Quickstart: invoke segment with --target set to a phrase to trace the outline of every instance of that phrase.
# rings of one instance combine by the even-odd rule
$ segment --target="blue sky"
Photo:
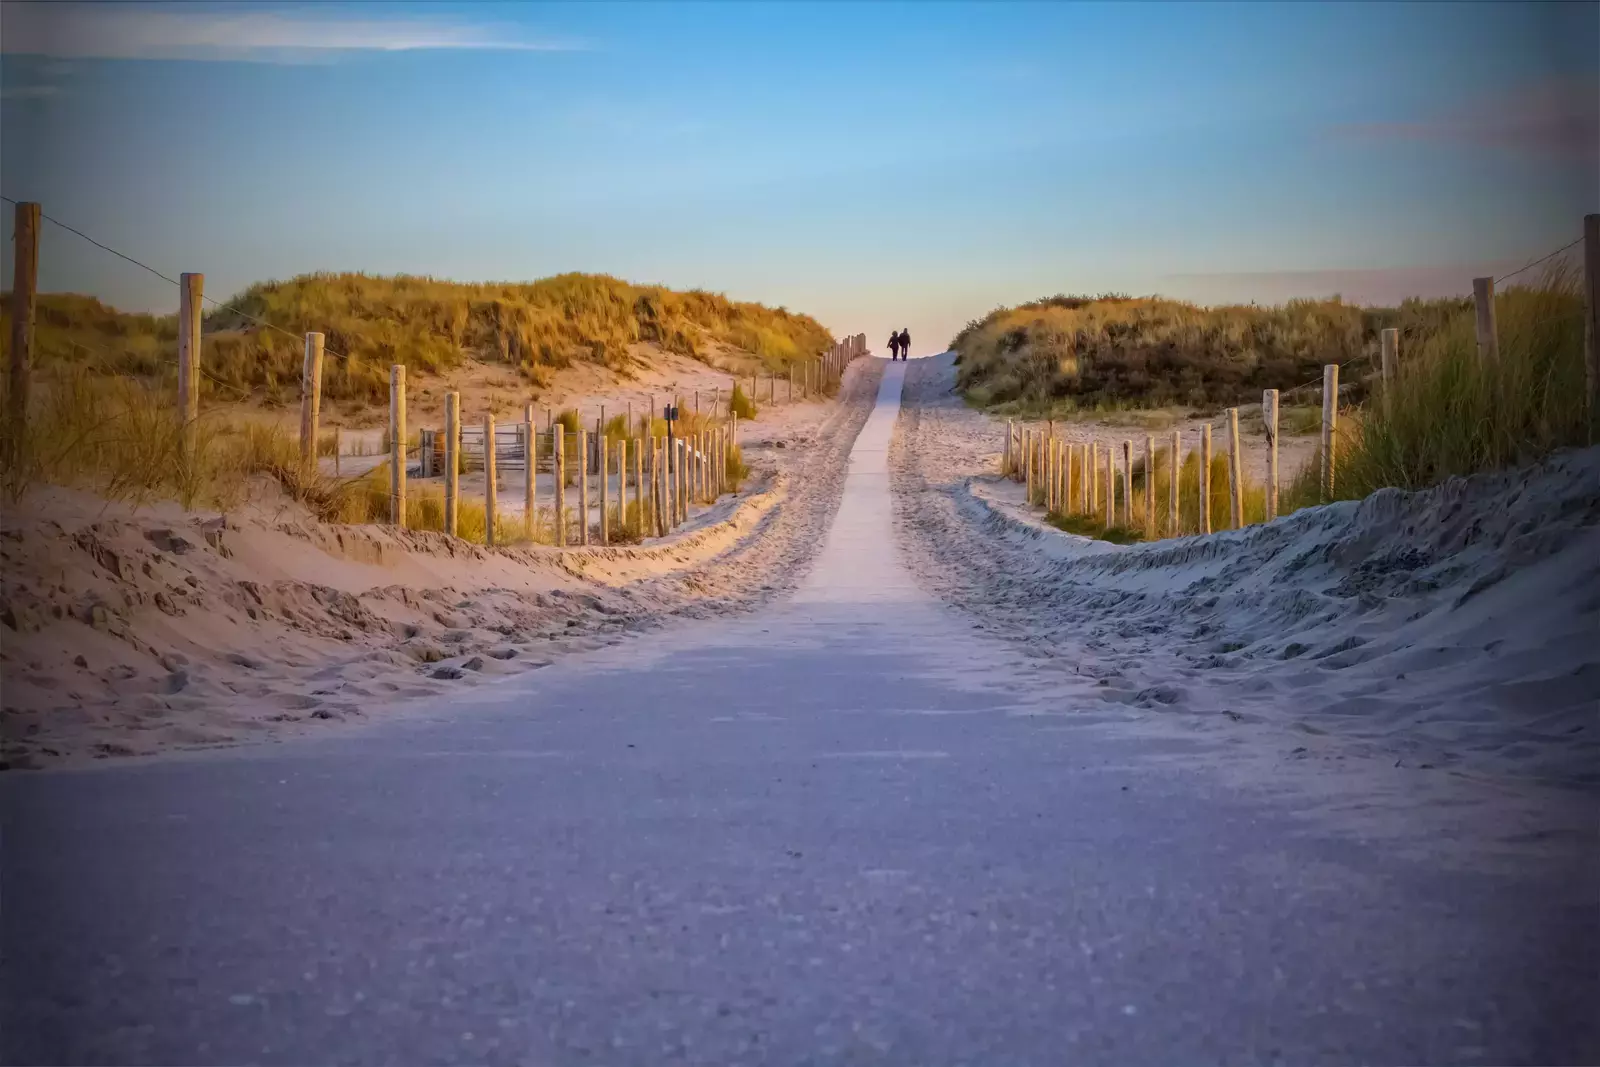
[[[996,306],[1063,291],[1159,292],[1208,302],[1327,295],[1368,300],[1469,289],[1472,275],[1519,265],[1578,236],[1582,213],[1600,210],[1600,4],[734,4],[19,5],[0,6],[0,189],[170,273],[199,269],[219,299],[257,280],[320,269],[423,273],[468,280],[530,279],[572,269],[713,290],[814,313],[839,334],[909,326],[918,351],[937,351],[964,322]],[[169,310],[173,288],[53,228],[42,252],[43,287],[90,292],[120,307]]]

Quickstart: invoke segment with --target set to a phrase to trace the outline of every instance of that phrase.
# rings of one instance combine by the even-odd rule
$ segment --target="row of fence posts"
[[[522,522],[531,538],[548,512],[551,540],[556,546],[611,544],[615,534],[664,536],[687,521],[692,503],[711,504],[736,488],[728,468],[737,441],[738,417],[730,411],[725,420],[696,420],[697,427],[688,433],[652,434],[654,411],[635,424],[630,409],[622,436],[607,432],[603,411],[593,430],[570,430],[547,412],[547,429],[537,431],[534,405],[528,404],[521,421],[499,428],[490,414],[471,433],[459,418],[459,393],[447,393],[445,428],[420,431],[420,474],[424,478],[444,477],[444,532],[458,535],[459,479],[461,472],[483,471],[486,543],[496,544],[495,527],[500,518],[498,491],[502,473],[520,470],[523,478]],[[537,475],[542,468],[552,475],[548,507],[540,498]],[[397,508],[390,521],[404,525],[404,511]]]
[[[492,546],[497,538],[499,471],[520,465],[525,475],[523,522],[532,538],[539,514],[536,474],[542,463],[554,473],[552,534],[556,545],[610,543],[612,531],[631,525],[662,537],[686,522],[693,502],[712,503],[735,488],[728,474],[729,459],[737,445],[737,421],[729,395],[727,419],[720,419],[721,390],[713,395],[711,419],[700,418],[698,391],[694,396],[694,430],[685,438],[670,425],[667,436],[648,433],[662,413],[653,402],[638,436],[607,437],[603,412],[594,434],[555,432],[552,417],[543,436],[534,431],[534,405],[528,405],[523,421],[512,429],[513,447],[503,452],[492,414],[483,417],[481,430],[486,542]],[[29,411],[37,301],[37,277],[41,208],[37,202],[21,202],[15,210],[15,276],[9,368],[8,440],[22,441]],[[185,271],[179,281],[177,406],[186,454],[193,450],[199,410],[204,275]],[[421,431],[422,474],[431,476],[442,443],[445,531],[455,536],[459,527],[459,476],[467,460],[457,392],[447,395],[446,428]],[[407,519],[408,443],[405,365],[391,365],[388,440],[390,523],[404,528]],[[316,472],[325,336],[320,331],[304,334],[299,452],[303,475]],[[839,382],[850,361],[867,352],[864,333],[834,344],[817,358],[792,364],[786,373],[788,396],[792,399],[797,369],[802,397],[822,394]],[[567,498],[569,444],[576,459],[579,520],[574,538]],[[598,523],[590,525],[590,469],[598,482]],[[334,474],[340,475],[341,434],[334,429]],[[619,489],[615,510],[609,497],[613,472]],[[769,399],[776,400],[776,374],[769,376]],[[543,456],[538,449],[541,436],[550,442]],[[631,405],[626,425],[633,428]]]
[[[1043,505],[1047,513],[1103,515],[1107,530],[1116,526],[1116,449],[1093,443],[1073,443],[1057,438],[1053,422],[1043,431],[1008,421],[1002,461],[1004,474],[1025,484],[1027,503]],[[1335,497],[1340,365],[1328,364],[1323,367],[1321,425],[1318,455],[1320,496],[1325,503]],[[1265,521],[1276,519],[1279,508],[1279,389],[1263,391],[1262,414],[1267,454]],[[1244,490],[1238,407],[1225,409],[1225,426],[1228,437],[1229,511],[1232,529],[1244,526]],[[1493,278],[1477,278],[1473,286],[1478,357],[1482,359],[1499,359]],[[1208,424],[1198,430],[1199,461],[1197,482],[1199,534],[1211,533],[1212,426]],[[1399,330],[1387,327],[1380,332],[1379,402],[1385,405],[1400,365]],[[1174,429],[1169,444],[1169,509],[1167,537],[1179,535],[1180,473],[1183,461],[1181,434]],[[1142,526],[1145,538],[1156,538],[1155,500],[1156,438],[1147,434],[1144,441],[1145,505]],[[1588,373],[1591,389],[1600,377],[1596,347],[1600,326],[1596,314],[1600,285],[1590,284],[1585,312]],[[1585,256],[1590,280],[1600,278],[1600,214],[1585,217]],[[1133,441],[1122,441],[1123,528],[1134,529],[1132,510]],[[1100,477],[1105,477],[1103,497]]]
[[[1144,506],[1137,527],[1133,509],[1134,441],[1121,442],[1120,480],[1116,448],[1095,442],[1069,442],[1057,436],[1053,423],[1043,429],[1007,423],[1002,473],[1024,484],[1028,504],[1042,506],[1049,514],[1103,516],[1105,528],[1141,529],[1146,539],[1157,537],[1157,437],[1145,435],[1142,460],[1145,477]],[[1243,463],[1239,429],[1239,408],[1226,408],[1224,426],[1227,438],[1229,515],[1233,529],[1244,525]],[[1262,399],[1269,473],[1264,501],[1267,521],[1278,516],[1278,390],[1266,390]],[[1213,444],[1211,423],[1197,430],[1198,466],[1196,485],[1199,533],[1213,533],[1211,516]],[[1181,474],[1184,456],[1180,431],[1172,430],[1168,441],[1167,537],[1180,535]],[[1337,366],[1325,367],[1325,388],[1337,393]],[[1325,492],[1331,494],[1332,464],[1325,461],[1323,472]],[[1332,419],[1325,404],[1325,436]],[[1119,508],[1117,482],[1122,481]]]

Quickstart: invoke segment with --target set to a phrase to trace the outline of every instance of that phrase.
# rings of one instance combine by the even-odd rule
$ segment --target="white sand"
[[[867,360],[851,366],[840,402],[779,405],[740,427],[751,478],[744,493],[695,512],[675,535],[625,549],[482,548],[433,534],[319,524],[268,492],[233,516],[188,514],[174,505],[133,509],[61,489],[38,492],[5,515],[0,530],[0,676],[3,680],[4,759],[14,767],[266,739],[318,724],[395,713],[410,699],[437,696],[482,678],[542,666],[565,651],[593,648],[672,619],[740,612],[796,585],[813,555],[840,496],[847,450],[871,408],[882,364]]]
[[[924,586],[973,613],[982,627],[1021,642],[1041,659],[1097,681],[1105,702],[1230,723],[1271,722],[1306,735],[1302,755],[1316,756],[1323,734],[1353,739],[1406,765],[1533,777],[1564,783],[1600,782],[1600,448],[1561,454],[1537,468],[1458,480],[1423,493],[1382,492],[1364,501],[1313,509],[1246,530],[1119,548],[1047,528],[1022,513],[1018,488],[993,476],[1000,437],[996,421],[963,405],[950,391],[953,370],[948,357],[911,363],[895,457],[898,520],[908,561]]]

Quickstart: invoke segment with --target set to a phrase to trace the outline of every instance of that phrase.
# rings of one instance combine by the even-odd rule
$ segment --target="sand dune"
[[[923,583],[1042,656],[1098,680],[1103,700],[1144,710],[1277,723],[1311,736],[1327,733],[1362,741],[1409,763],[1600,786],[1600,449],[1564,453],[1537,467],[1457,480],[1424,493],[1381,492],[1365,500],[1312,509],[1243,530],[1121,548],[1040,525],[1021,505],[1021,490],[994,476],[995,424],[951,395],[949,361],[913,364],[897,448],[897,485],[907,556]]]

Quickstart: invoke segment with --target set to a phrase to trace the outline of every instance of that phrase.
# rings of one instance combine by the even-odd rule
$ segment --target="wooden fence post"
[[[556,546],[564,548],[566,543],[567,523],[565,480],[565,433],[563,429],[552,429],[552,453],[555,476],[553,530],[553,539]]]
[[[10,393],[10,445],[19,457],[26,441],[36,320],[39,235],[42,210],[38,202],[19,202],[14,207],[14,277],[12,295],[9,379]]]
[[[1211,425],[1208,421],[1201,429],[1201,450],[1198,481],[1200,522],[1200,531],[1203,535],[1212,533],[1211,510],[1211,477],[1212,443]]]
[[[1124,527],[1132,530],[1132,442],[1125,439],[1123,443],[1123,480],[1124,484],[1123,507]]]
[[[1321,441],[1321,486],[1324,503],[1333,500],[1335,481],[1335,448],[1338,408],[1338,385],[1339,367],[1335,364],[1324,365]]]
[[[182,273],[181,277],[180,294],[178,372],[179,412],[183,428],[186,455],[192,446],[195,423],[198,418],[198,406],[202,335],[203,273]]]
[[[1265,493],[1265,503],[1266,521],[1270,522],[1277,517],[1279,505],[1279,458],[1278,449],[1279,427],[1279,390],[1268,389],[1263,391],[1263,403],[1262,407],[1267,449],[1267,483]]]
[[[1491,277],[1473,279],[1478,355],[1484,359],[1494,359],[1498,357],[1497,322],[1494,303],[1495,280]]]
[[[588,439],[587,432],[580,428],[577,432],[577,446],[579,501],[579,544],[585,546],[589,545],[589,526]]]
[[[664,536],[667,499],[662,459],[662,447],[659,438],[651,437],[651,476],[652,514],[657,537]]]
[[[599,522],[599,542],[603,547],[609,544],[608,514],[609,506],[609,471],[608,440],[603,433],[597,437],[600,517]]]
[[[632,455],[635,504],[638,523],[638,536],[642,540],[648,535],[646,489],[642,478],[643,470],[643,448],[646,438],[635,438],[631,450]]]
[[[620,534],[625,537],[628,526],[628,506],[629,500],[628,477],[628,468],[629,438],[623,437],[618,440],[616,462],[619,486],[618,491],[617,526]]]
[[[1099,512],[1100,478],[1100,470],[1098,446],[1098,442],[1092,441],[1087,446],[1086,462],[1088,475],[1086,489],[1088,495],[1086,503],[1085,515],[1091,517]]]
[[[1229,472],[1231,503],[1231,521],[1233,529],[1241,529],[1244,524],[1243,505],[1242,459],[1240,449],[1238,408],[1227,408],[1230,457],[1229,462]]]
[[[335,478],[341,477],[342,436],[340,427],[336,426],[333,430],[333,453]]]
[[[308,332],[305,336],[302,376],[302,400],[300,433],[303,475],[308,478],[316,473],[318,466],[318,443],[322,364],[324,352],[324,335],[319,332]]]
[[[1593,441],[1596,427],[1600,420],[1600,214],[1589,214],[1584,217],[1584,287],[1585,359],[1589,432],[1589,441]]]
[[[1178,537],[1181,529],[1180,518],[1181,437],[1179,430],[1171,430],[1169,465],[1169,512],[1168,533],[1170,537]]]
[[[1399,329],[1395,328],[1385,328],[1380,332],[1381,344],[1381,378],[1383,393],[1383,406],[1386,413],[1390,408],[1390,392],[1397,374]]]
[[[674,514],[674,528],[686,521],[688,516],[689,504],[687,497],[688,482],[686,468],[687,450],[684,438],[678,437],[671,440],[674,481],[673,489],[676,506]]]
[[[1010,477],[1012,468],[1012,439],[1014,432],[1014,420],[1008,419],[1006,425],[1006,433],[1003,451],[1002,466],[1002,477]]]
[[[444,532],[451,537],[458,537],[459,513],[459,473],[461,466],[461,441],[462,437],[459,406],[460,392],[453,391],[446,394],[445,417]]]
[[[485,486],[485,545],[492,547],[496,544],[495,527],[497,516],[497,463],[494,416],[490,413],[485,415],[483,423]]]
[[[657,439],[656,448],[658,455],[658,524],[663,536],[670,531],[675,523],[676,509],[671,477],[672,461],[669,445],[671,438]]]
[[[1155,509],[1156,487],[1155,464],[1155,440],[1153,435],[1147,435],[1145,442],[1145,494],[1146,498],[1145,519],[1146,537],[1153,539],[1156,535]]]
[[[522,431],[524,447],[523,454],[525,468],[524,477],[524,524],[527,538],[531,541],[535,541],[537,516],[536,503],[537,473],[537,453],[534,406],[530,403],[526,408]]]
[[[405,365],[395,363],[391,368],[390,405],[391,523],[404,529],[406,518],[406,396]]]
[[[1108,446],[1106,453],[1105,471],[1106,477],[1105,528],[1109,531],[1115,524],[1115,448]]]

